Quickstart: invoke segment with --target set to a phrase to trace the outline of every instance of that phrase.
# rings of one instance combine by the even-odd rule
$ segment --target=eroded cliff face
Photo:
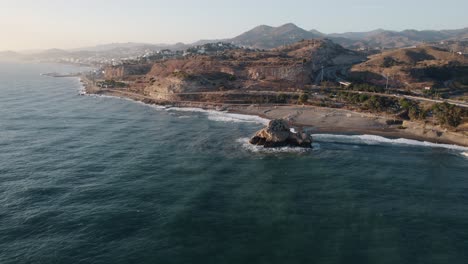
[[[310,68],[300,65],[292,65],[290,66],[256,66],[248,67],[246,70],[248,74],[248,78],[252,80],[268,80],[272,81],[285,80],[293,82],[307,76],[310,72]]]
[[[112,67],[106,67],[104,71],[104,79],[122,80],[130,76],[139,75],[145,75],[149,73],[153,65],[149,64],[132,64],[130,65],[123,65]]]

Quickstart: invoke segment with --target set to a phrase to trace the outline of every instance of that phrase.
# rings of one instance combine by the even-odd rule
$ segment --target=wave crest
[[[266,148],[262,146],[253,145],[249,143],[249,138],[241,138],[236,141],[239,143],[241,143],[242,147],[247,150],[251,152],[260,153],[306,153],[311,151],[314,149],[310,149],[298,147],[291,147],[271,148]],[[315,148],[316,147],[320,145],[314,143]]]
[[[340,143],[360,144],[371,145],[383,145],[381,144],[397,145],[416,146],[420,147],[443,148],[453,150],[468,152],[468,147],[458,146],[459,145],[441,144],[433,143],[425,141],[421,141],[409,139],[402,138],[392,139],[374,135],[347,135],[325,134],[313,134],[312,136],[314,140],[323,142]]]
[[[208,119],[213,121],[224,122],[235,122],[252,123],[256,123],[266,125],[268,124],[270,120],[260,117],[252,115],[237,114],[233,113],[224,112],[213,110],[207,110],[199,108],[186,108],[172,107],[165,110],[170,111],[191,112],[195,112],[207,114]]]

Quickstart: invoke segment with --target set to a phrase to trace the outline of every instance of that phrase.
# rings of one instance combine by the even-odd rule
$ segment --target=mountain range
[[[136,55],[148,50],[160,50],[164,49],[179,50],[184,50],[193,46],[222,41],[241,46],[260,49],[269,49],[297,42],[304,39],[321,39],[326,38],[349,49],[385,49],[409,47],[428,42],[437,42],[449,40],[461,40],[468,41],[468,27],[462,29],[450,30],[421,30],[423,31],[414,30],[394,31],[381,29],[365,32],[353,32],[326,34],[314,29],[310,30],[303,29],[292,23],[288,23],[277,27],[262,25],[256,27],[233,38],[212,40],[201,40],[191,44],[178,43],[174,44],[121,43],[114,43],[69,50],[52,49],[28,55],[30,57],[65,56],[70,54],[87,56],[97,52],[104,53],[108,56],[131,55]],[[18,53],[8,51],[6,52],[0,52],[0,58],[19,57]]]
[[[242,46],[247,46],[262,49],[274,48],[279,46],[296,42],[303,39],[327,38],[347,48],[355,49],[360,48],[399,48],[412,46],[427,42],[432,42],[448,40],[468,40],[468,28],[453,30],[425,30],[421,31],[415,30],[393,31],[389,30],[379,29],[367,32],[353,32],[326,34],[314,29],[310,30],[306,30],[290,23],[277,27],[273,27],[264,25],[256,27],[251,30],[231,39],[222,40]]]

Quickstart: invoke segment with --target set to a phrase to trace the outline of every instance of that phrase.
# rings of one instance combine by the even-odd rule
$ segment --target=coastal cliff
[[[104,71],[103,81],[105,88],[89,84],[87,89],[89,93],[105,94],[130,98],[152,104],[160,104],[184,107],[198,107],[208,109],[220,109],[265,117],[271,119],[286,118],[294,125],[315,127],[316,131],[366,133],[394,137],[404,137],[440,143],[453,143],[466,146],[468,135],[466,110],[451,103],[437,104],[441,101],[404,94],[392,94],[380,87],[360,83],[351,85],[347,82],[341,80],[339,85],[332,82],[321,82],[326,78],[340,81],[353,65],[360,64],[367,59],[358,52],[348,50],[328,40],[308,40],[270,50],[254,50],[242,48],[231,48],[210,54],[192,53],[185,57],[158,60],[152,63],[141,63],[108,67]],[[121,87],[108,87],[113,80],[121,80]]]
[[[173,93],[234,90],[239,89],[259,89],[267,87],[271,90],[279,90],[289,87],[314,84],[321,73],[321,67],[328,67],[345,68],[359,61],[365,60],[365,56],[357,52],[345,49],[329,40],[308,40],[271,50],[263,51],[243,49],[228,50],[212,55],[196,54],[185,57],[159,61],[150,65],[146,64],[128,65],[105,68],[104,79],[120,79],[124,78],[133,81],[135,85],[141,87],[141,93],[153,94],[160,93],[164,94]]]

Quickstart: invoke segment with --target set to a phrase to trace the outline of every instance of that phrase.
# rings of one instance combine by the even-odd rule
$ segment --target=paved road
[[[369,92],[348,90],[336,89],[333,90],[340,91],[344,91],[352,93],[364,94],[380,96],[385,97],[400,98],[404,98],[417,101],[422,101],[436,103],[440,103],[447,102],[447,103],[461,107],[468,108],[468,103],[466,103],[450,100],[440,100],[414,96],[395,94],[390,94]],[[264,95],[271,95],[288,94],[299,95],[303,92],[295,92],[273,91],[223,91],[225,92],[217,91],[213,92],[205,92],[183,93],[177,93],[180,95],[184,95],[207,94],[241,94]],[[164,93],[159,93],[162,94]]]
[[[376,95],[387,97],[392,97],[405,98],[418,101],[423,101],[435,103],[444,103],[444,102],[464,108],[468,108],[468,103],[461,102],[447,99],[443,99],[439,100],[435,99],[431,99],[423,97],[412,96],[406,95],[391,94],[375,93],[367,92],[351,91],[347,91],[350,92],[363,93],[367,94]],[[334,80],[338,80],[337,72],[340,72],[349,67],[347,66],[334,66],[330,67],[325,67],[323,70],[323,79]],[[321,70],[316,77],[314,83],[317,85],[319,85],[322,79],[322,73]]]
[[[446,102],[450,104],[465,108],[468,108],[468,103],[461,102],[450,100],[439,100],[407,95],[391,94],[378,93],[358,91],[344,90],[335,88],[334,90],[344,91],[354,93],[373,95],[376,95],[386,97],[401,98],[405,98],[418,101],[422,101],[436,103],[441,103]],[[303,92],[294,92],[272,91],[215,91],[213,92],[205,92],[183,93],[179,93],[184,95],[195,94],[246,94],[269,95],[290,94],[299,95]],[[130,95],[130,94],[145,98],[152,99],[151,97],[143,96],[143,95],[125,91],[112,89],[113,93],[114,92],[120,93],[124,95]],[[331,67],[327,68],[327,74],[331,74],[336,76],[336,71],[342,67]]]

